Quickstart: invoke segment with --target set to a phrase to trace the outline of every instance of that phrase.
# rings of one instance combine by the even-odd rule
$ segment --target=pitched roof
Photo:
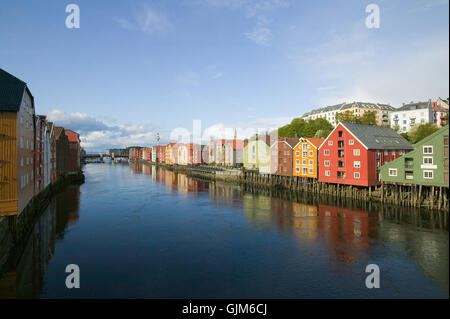
[[[319,138],[305,138],[317,148],[322,144],[325,139]]]
[[[273,146],[276,142],[285,142],[292,148],[293,148],[298,144],[299,140],[299,138],[279,138],[278,141],[276,141],[271,145]]]
[[[12,111],[16,112],[19,110],[22,100],[24,92],[26,88],[26,83],[15,77],[2,69],[0,69],[0,111]]]
[[[425,109],[429,107],[431,102],[430,101],[428,102],[423,102],[411,103],[404,105],[403,106],[399,108],[394,110],[395,111],[408,111],[420,109]]]
[[[369,149],[376,150],[413,150],[413,145],[400,135],[395,132],[392,128],[368,125],[357,124],[347,123],[339,123],[343,126],[349,131],[364,145]]]
[[[374,103],[362,102],[354,102],[350,103],[346,103],[346,104],[342,106],[341,110],[344,110],[349,109],[355,107],[368,109],[387,110],[393,110],[395,109],[391,106],[387,104]]]
[[[76,133],[70,130],[65,130],[65,133],[68,138],[69,142],[74,142],[79,143],[79,134]]]
[[[63,127],[59,127],[55,126],[55,135],[56,139],[60,139],[59,138],[64,129]]]

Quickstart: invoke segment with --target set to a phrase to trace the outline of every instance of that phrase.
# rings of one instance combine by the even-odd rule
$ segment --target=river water
[[[38,220],[25,248],[15,254],[0,277],[0,297],[27,298],[348,298],[449,298],[449,240],[447,215],[416,210],[333,202],[325,199],[294,198],[252,191],[234,185],[204,182],[160,168],[138,164],[105,164],[87,164],[84,168],[86,183],[80,186],[72,186],[56,196]],[[80,267],[80,289],[67,289],[65,269],[71,263]],[[380,289],[368,289],[365,284],[368,264],[377,264],[380,270]]]

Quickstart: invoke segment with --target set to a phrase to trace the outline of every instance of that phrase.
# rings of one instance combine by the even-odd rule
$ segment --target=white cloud
[[[116,125],[109,125],[88,115],[80,113],[75,113],[69,114],[59,110],[52,110],[47,115],[48,120],[53,122],[57,126],[61,126],[67,129],[70,129],[79,133],[82,146],[89,152],[105,151],[107,148],[124,147],[135,145],[154,145],[156,136],[156,127],[150,124],[144,125],[126,125],[122,124]]]
[[[173,26],[170,22],[166,17],[166,16],[147,5],[143,5],[141,9],[136,12],[131,20],[120,18],[115,18],[114,21],[122,28],[126,30],[138,30],[147,34],[163,33],[173,28]]]
[[[266,25],[262,23],[258,23],[258,24],[252,31],[244,33],[245,36],[252,41],[259,45],[264,46],[268,46],[272,38],[272,32]]]

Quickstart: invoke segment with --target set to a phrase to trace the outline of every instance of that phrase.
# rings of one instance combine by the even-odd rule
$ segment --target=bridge
[[[104,159],[109,158],[107,159],[111,159],[111,161],[126,161],[128,160],[128,156],[123,156],[125,155],[119,156],[115,156],[115,154],[114,153],[110,154],[104,154],[100,152],[101,153],[95,154],[84,154],[81,158],[81,162],[84,163],[93,163],[104,162]]]

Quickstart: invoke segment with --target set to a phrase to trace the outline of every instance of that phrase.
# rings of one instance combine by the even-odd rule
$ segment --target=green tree
[[[352,123],[357,124],[359,123],[359,119],[358,117],[354,115],[352,111],[344,111],[346,112],[338,113],[336,114],[336,118],[337,122]]]
[[[359,120],[360,124],[371,125],[377,125],[376,114],[376,112],[374,111],[366,111],[360,118],[359,116]]]
[[[314,137],[318,131],[321,131],[320,135],[327,136],[332,131],[333,127],[326,119],[321,118],[313,120],[307,121],[300,118],[296,118],[289,124],[279,128],[278,133],[279,137]]]
[[[439,130],[439,128],[436,124],[430,123],[427,123],[423,124],[418,124],[413,127],[408,133],[409,141],[414,144],[425,138],[430,135]]]

